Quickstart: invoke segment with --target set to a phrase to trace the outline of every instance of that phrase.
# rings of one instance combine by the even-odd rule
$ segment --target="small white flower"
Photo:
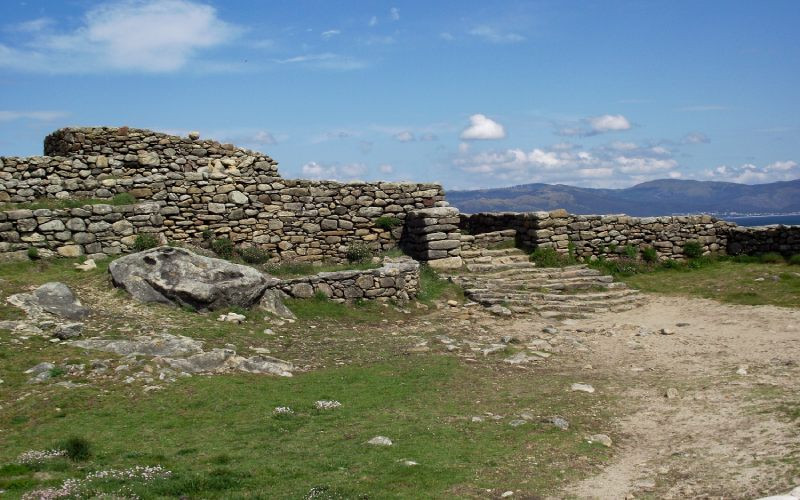
[[[314,403],[315,408],[319,410],[329,410],[338,408],[342,406],[340,402],[333,400],[319,400]]]
[[[293,410],[289,407],[283,406],[279,406],[281,407],[276,407],[273,411],[274,416],[275,415],[290,415],[294,413]]]

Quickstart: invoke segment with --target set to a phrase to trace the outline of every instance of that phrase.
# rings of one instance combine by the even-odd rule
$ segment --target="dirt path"
[[[797,389],[800,376],[800,310],[763,306],[731,306],[708,300],[652,296],[646,306],[622,313],[608,313],[584,320],[566,320],[558,328],[580,337],[585,348],[575,352],[572,361],[582,371],[583,381],[591,383],[593,373],[607,375],[613,382],[597,391],[608,391],[621,398],[620,407],[632,410],[616,422],[616,429],[611,431],[618,452],[610,465],[600,474],[568,487],[563,496],[582,498],[752,498],[787,492],[800,483],[800,394]],[[660,334],[661,329],[671,330],[672,335]],[[525,329],[525,319],[515,326]]]

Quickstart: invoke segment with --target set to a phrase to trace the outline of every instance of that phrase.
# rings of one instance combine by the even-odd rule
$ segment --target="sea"
[[[746,216],[717,216],[717,218],[735,223],[740,226],[756,226],[775,225],[780,224],[789,226],[792,225],[800,225],[800,214],[785,214],[781,215],[768,215]]]

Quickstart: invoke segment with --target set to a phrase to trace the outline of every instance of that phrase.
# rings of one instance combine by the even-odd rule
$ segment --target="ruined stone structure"
[[[655,248],[660,258],[682,258],[684,246],[690,241],[699,243],[705,253],[758,253],[773,251],[789,254],[800,252],[798,228],[748,229],[707,216],[631,217],[623,215],[572,215],[561,209],[553,212],[459,214],[457,209],[449,207],[439,184],[339,182],[284,179],[279,175],[276,162],[264,154],[200,138],[194,133],[185,138],[138,129],[101,127],[58,130],[45,139],[45,156],[22,158],[0,157],[0,203],[24,203],[44,198],[67,199],[91,198],[93,204],[75,208],[31,210],[12,206],[0,212],[0,252],[23,252],[32,247],[66,256],[91,255],[97,257],[129,252],[138,234],[150,233],[163,243],[228,237],[237,246],[257,246],[271,253],[273,260],[342,261],[353,246],[366,246],[378,253],[400,245],[411,257],[441,268],[462,266],[461,251],[490,246],[493,240],[509,236],[494,233],[514,231],[517,246],[528,249],[550,246],[563,254],[573,248],[576,256],[586,258],[623,254],[627,247]],[[138,202],[120,206],[118,196],[134,197]]]
[[[276,162],[267,156],[225,144],[201,140],[194,134],[187,138],[124,128],[61,129],[45,139],[46,157],[0,158],[0,201],[25,202],[40,198],[81,198],[110,199],[125,192],[147,203],[122,206],[102,205],[60,210],[14,210],[0,213],[0,252],[19,251],[32,247],[55,250],[62,255],[102,254],[111,255],[129,251],[137,233],[153,233],[163,242],[225,237],[242,246],[254,245],[269,251],[276,260],[342,260],[350,247],[359,243],[380,252],[397,246],[407,212],[445,204],[441,186],[433,184],[389,183],[348,183],[284,179],[279,176]],[[389,224],[377,223],[383,217]]]

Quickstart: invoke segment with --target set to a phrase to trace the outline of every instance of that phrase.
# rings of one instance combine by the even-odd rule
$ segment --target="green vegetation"
[[[157,247],[159,245],[158,240],[154,235],[147,233],[141,233],[136,236],[133,246],[133,249],[138,252]]]
[[[658,259],[658,255],[657,250],[653,247],[644,247],[642,250],[642,259],[646,262],[651,263],[655,263]]]
[[[268,262],[270,258],[269,252],[258,247],[248,247],[238,248],[236,252],[239,257],[246,263],[251,264],[262,264]]]
[[[487,249],[492,250],[507,249],[516,248],[516,243],[515,239],[507,239],[495,244],[487,246]]]
[[[459,286],[447,279],[440,276],[436,271],[424,263],[420,269],[420,289],[416,299],[421,302],[429,305],[438,300],[456,300],[463,301],[464,297],[463,290]]]
[[[498,374],[488,367],[464,365],[451,356],[412,356],[364,365],[325,369],[286,378],[245,375],[195,377],[178,382],[160,393],[138,395],[132,406],[127,391],[117,389],[97,400],[88,388],[56,392],[51,401],[31,401],[24,407],[31,420],[26,424],[13,426],[7,413],[0,415],[0,424],[6,429],[0,456],[0,487],[13,497],[35,487],[59,485],[65,478],[80,478],[97,471],[159,465],[173,473],[150,481],[138,479],[93,481],[94,494],[120,492],[145,498],[230,498],[247,496],[257,498],[305,498],[312,490],[352,498],[419,498],[420,492],[435,497],[486,495],[486,488],[521,489],[534,492],[546,492],[607,460],[608,450],[585,443],[584,435],[606,416],[598,406],[602,398],[563,398],[563,394],[571,379],[558,374],[542,373],[533,386],[526,375],[513,371]],[[62,457],[29,466],[13,463],[18,454],[31,449],[49,449],[61,436],[75,428],[92,429],[96,450],[79,464]],[[568,415],[572,429],[566,432],[535,420],[518,427],[508,426],[508,419],[475,423],[469,417],[490,411],[512,416],[530,407],[546,414]],[[340,409],[323,412],[313,409],[313,401],[332,398],[343,403]],[[390,436],[393,447],[372,447],[365,442],[377,435]],[[67,415],[57,419],[47,410],[57,404]],[[290,406],[292,415],[272,415],[277,406]],[[403,461],[412,460],[420,465],[408,466]],[[536,463],[525,459],[535,453]]]
[[[374,221],[374,225],[379,228],[386,230],[390,230],[394,228],[403,224],[403,221],[396,217],[388,216],[381,216]]]
[[[234,255],[234,246],[232,241],[229,238],[224,237],[218,238],[211,241],[211,248],[214,253],[221,258],[226,259],[231,259]]]
[[[574,245],[571,250],[568,246],[568,254],[563,254],[550,247],[537,247],[532,253],[530,257],[530,261],[535,263],[539,267],[562,267],[576,263],[574,255]]]
[[[702,247],[699,242],[693,241],[689,241],[684,244],[683,249],[684,256],[689,259],[695,259],[701,257],[703,253]]]
[[[89,459],[91,455],[91,445],[89,441],[81,437],[71,437],[64,442],[60,447],[60,448],[64,450],[68,458],[74,461],[84,461]]]
[[[39,251],[36,247],[29,247],[27,250],[27,255],[30,260],[37,260],[40,258]]]
[[[365,262],[373,256],[373,252],[370,247],[363,243],[356,242],[350,245],[346,250],[345,255],[348,261],[352,263]]]
[[[138,201],[128,193],[120,193],[110,198],[106,199],[94,198],[69,198],[65,199],[49,198],[42,198],[31,202],[15,203],[4,203],[0,204],[0,210],[7,210],[28,209],[32,210],[43,209],[48,209],[52,210],[61,209],[78,208],[89,205],[107,204],[117,206],[134,204]]]

